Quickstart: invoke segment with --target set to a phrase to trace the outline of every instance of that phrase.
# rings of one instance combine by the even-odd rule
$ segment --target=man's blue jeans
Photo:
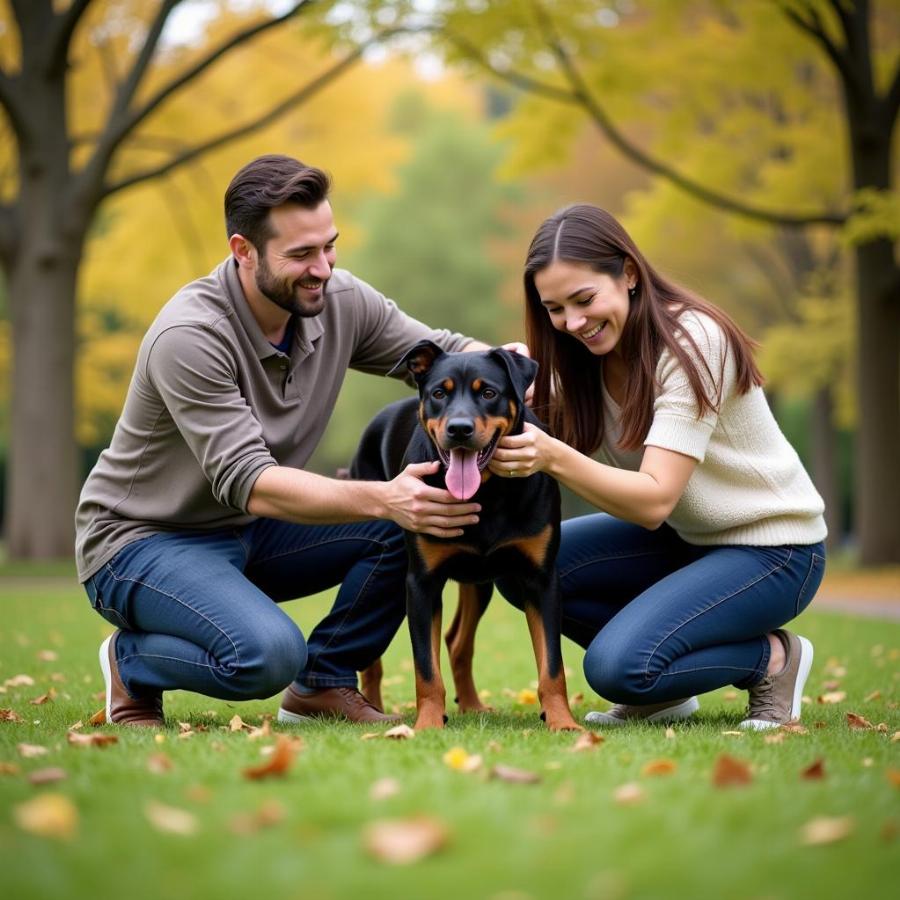
[[[780,546],[697,546],[686,543],[667,525],[653,532],[602,513],[564,522],[558,563],[563,595],[563,633],[585,648],[584,669],[588,684],[610,702],[649,704],[687,697],[729,685],[746,689],[758,683],[765,675],[771,649],[766,634],[795,618],[811,601],[821,581],[825,563],[824,545]]]
[[[261,518],[242,528],[203,533],[162,533],[128,544],[84,584],[95,611],[122,630],[116,642],[118,669],[127,691],[136,696],[179,688],[219,698],[236,700],[269,697],[293,681],[305,687],[357,686],[357,673],[378,658],[388,646],[405,615],[405,580],[407,560],[403,531],[395,524],[381,520],[330,526],[307,526]],[[277,603],[310,595],[341,584],[331,612],[314,628],[307,642],[298,627]]]

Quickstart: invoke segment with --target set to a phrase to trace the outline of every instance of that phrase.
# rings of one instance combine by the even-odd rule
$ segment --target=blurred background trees
[[[900,561],[900,293],[895,254],[900,212],[894,180],[900,10],[891,2],[644,0],[353,2],[83,0],[0,3],[0,259],[5,277],[0,290],[0,410],[8,466],[5,530],[9,552],[25,557],[69,553],[73,494],[117,419],[141,334],[175,289],[217,264],[226,252],[220,200],[233,171],[259,152],[286,152],[328,169],[335,178],[334,204],[340,232],[339,261],[423,320],[497,342],[521,337],[520,269],[531,233],[545,216],[573,200],[598,203],[620,217],[655,265],[728,309],[761,344],[760,358],[772,404],[827,500],[832,540],[855,540],[866,562]],[[406,391],[400,383],[351,374],[314,465],[326,473],[347,462],[364,423],[381,403]],[[77,372],[75,402],[67,371]]]

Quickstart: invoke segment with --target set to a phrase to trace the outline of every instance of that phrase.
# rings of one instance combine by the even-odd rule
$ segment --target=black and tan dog
[[[483,709],[471,676],[475,629],[490,599],[493,584],[525,611],[537,662],[541,714],[550,729],[578,729],[569,709],[560,646],[560,592],[555,563],[559,543],[560,499],[557,483],[543,472],[520,480],[492,476],[486,468],[501,437],[521,431],[523,421],[538,422],[522,398],[536,371],[536,362],[503,349],[466,353],[446,353],[430,341],[422,341],[405,354],[397,367],[406,366],[417,383],[419,396],[388,405],[366,428],[350,470],[353,479],[391,480],[409,463],[440,460],[443,468],[425,481],[443,487],[460,501],[476,496],[481,508],[478,524],[466,527],[459,538],[439,538],[407,531],[409,570],[407,580],[407,609],[416,676],[417,728],[442,727],[445,721],[445,692],[440,670],[440,636],[443,587],[449,578],[460,582],[460,605],[446,637],[461,711]],[[363,673],[363,691],[372,702],[380,702],[380,665]]]

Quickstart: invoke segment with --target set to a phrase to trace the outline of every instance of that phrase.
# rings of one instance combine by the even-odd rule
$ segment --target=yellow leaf
[[[14,808],[14,819],[19,828],[30,833],[46,837],[66,839],[73,837],[77,829],[79,819],[77,809],[69,798],[61,794],[45,793]]]
[[[150,800],[143,809],[146,817],[153,827],[162,832],[174,834],[181,836],[193,836],[197,830],[197,819],[191,812]]]
[[[471,755],[462,747],[456,746],[447,751],[442,758],[445,765],[454,770],[469,773],[478,770],[482,764],[482,757],[479,755]]]
[[[537,693],[533,690],[529,689],[523,689],[518,692],[517,697],[517,703],[523,705],[535,705],[538,701]]]

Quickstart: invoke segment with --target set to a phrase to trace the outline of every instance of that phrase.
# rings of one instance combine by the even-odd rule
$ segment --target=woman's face
[[[555,329],[570,335],[595,355],[605,355],[615,350],[621,339],[629,313],[629,288],[635,284],[634,265],[626,259],[625,271],[619,279],[597,272],[584,263],[557,260],[535,274],[534,283],[541,301]]]

